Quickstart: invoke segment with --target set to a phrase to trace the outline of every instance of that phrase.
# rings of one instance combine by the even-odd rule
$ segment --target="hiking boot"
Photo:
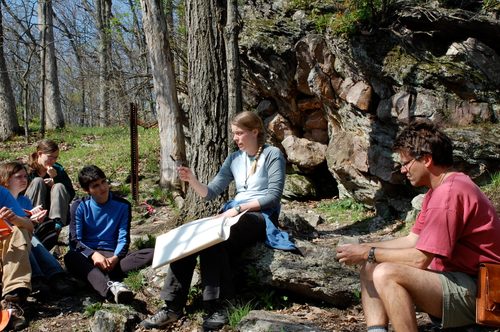
[[[133,300],[134,296],[133,292],[126,286],[121,282],[115,281],[108,281],[107,285],[114,298],[115,303],[119,303],[123,304],[125,303],[129,303]]]
[[[21,330],[28,327],[28,323],[23,315],[24,313],[20,306],[16,303],[10,301],[4,298],[0,303],[2,310],[9,310],[11,314],[8,325],[7,326],[7,330],[11,330],[16,331]]]
[[[219,330],[228,323],[228,310],[226,306],[219,305],[211,310],[204,318],[203,323],[203,327],[204,331],[215,331]]]
[[[146,329],[158,328],[162,328],[171,323],[175,322],[180,318],[180,314],[165,306],[160,309],[157,313],[150,317],[144,320],[139,324]]]

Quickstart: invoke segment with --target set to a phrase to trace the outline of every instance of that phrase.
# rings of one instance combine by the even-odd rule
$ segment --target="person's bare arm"
[[[19,228],[21,228],[25,229],[29,232],[32,233],[34,229],[34,227],[32,223],[29,218],[16,215],[11,209],[6,207],[2,207],[0,210],[0,218],[2,218],[7,221],[11,224]]]
[[[375,246],[375,258],[377,263],[384,262],[393,262],[407,265],[423,269],[428,266],[434,255],[414,248],[419,237],[415,233],[411,233],[407,236],[386,241],[370,243],[354,244],[345,244],[337,247],[337,257],[341,263],[352,264],[361,264],[367,261],[370,249]]]

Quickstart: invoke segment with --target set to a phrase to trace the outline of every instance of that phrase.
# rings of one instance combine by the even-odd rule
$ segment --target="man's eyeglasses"
[[[412,159],[401,164],[400,168],[401,170],[404,169],[408,172],[409,172],[411,167],[416,159],[417,158],[412,158]]]

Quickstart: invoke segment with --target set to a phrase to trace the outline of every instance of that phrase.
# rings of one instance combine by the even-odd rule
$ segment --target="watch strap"
[[[371,247],[368,254],[367,262],[370,263],[375,263],[377,262],[375,256],[375,251],[376,247]]]

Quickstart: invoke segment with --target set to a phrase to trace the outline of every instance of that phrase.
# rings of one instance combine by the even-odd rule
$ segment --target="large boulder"
[[[336,180],[340,196],[352,197],[381,211],[405,212],[416,191],[405,184],[401,175],[394,172],[398,157],[390,147],[399,130],[413,118],[426,118],[442,124],[456,143],[454,152],[458,168],[466,172],[480,183],[488,181],[490,174],[500,171],[499,146],[496,130],[500,107],[499,73],[500,23],[490,17],[468,11],[435,7],[431,17],[427,8],[405,2],[400,3],[390,27],[346,38],[327,33],[320,35],[308,30],[315,22],[309,22],[307,13],[302,12],[291,18],[279,12],[290,3],[284,2],[279,6],[263,5],[262,9],[251,11],[246,7],[251,23],[242,30],[242,36],[258,35],[260,44],[243,38],[242,54],[245,70],[245,100],[272,100],[281,119],[278,123],[289,123],[286,130],[278,129],[289,161],[310,174],[324,156],[330,172]],[[326,151],[299,148],[302,139],[327,144]],[[257,23],[264,18],[268,25],[259,27]],[[325,11],[333,9],[324,6]],[[300,25],[301,33],[296,32]]]

